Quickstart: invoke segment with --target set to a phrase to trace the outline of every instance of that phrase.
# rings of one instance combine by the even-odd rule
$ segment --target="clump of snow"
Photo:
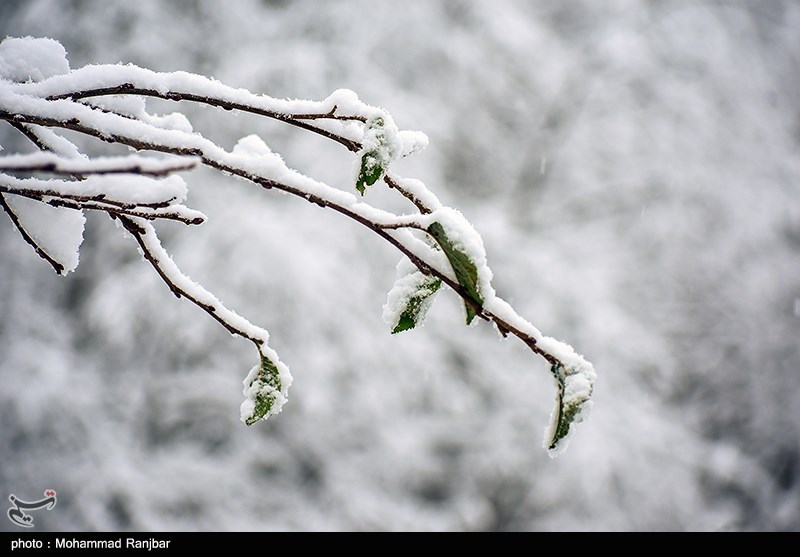
[[[89,103],[93,106],[138,119],[161,129],[176,130],[188,133],[192,132],[193,128],[187,117],[179,112],[162,115],[149,114],[146,109],[146,98],[128,95],[113,95],[115,96],[99,97],[89,99]]]
[[[73,271],[77,268],[79,261],[79,249],[83,239],[84,226],[86,221],[82,211],[53,207],[31,199],[17,196],[6,196],[6,201],[16,215],[21,225],[42,250],[64,267],[63,274]]]
[[[49,38],[41,38],[25,37],[23,38],[7,38],[0,43],[0,79],[17,82],[37,82],[56,75],[67,74],[70,70],[66,50],[59,42]]]
[[[48,128],[37,126],[29,126],[28,129],[41,143],[47,146],[50,151],[58,155],[66,158],[87,159],[86,155],[82,154],[76,145],[67,139]]]
[[[401,157],[407,157],[422,150],[428,146],[429,142],[429,138],[425,132],[409,130],[401,130],[398,135],[401,143]]]
[[[144,98],[130,95],[114,95],[110,96],[92,97],[87,100],[88,104],[123,115],[139,118],[146,113],[146,101]]]
[[[261,138],[257,134],[252,134],[239,139],[234,147],[232,152],[237,155],[258,157],[265,156],[277,156]]]
[[[242,168],[246,168],[248,172],[278,181],[285,179],[291,176],[300,175],[288,168],[280,154],[273,152],[265,142],[257,134],[251,134],[238,140],[231,153],[226,155],[226,160]]]
[[[342,88],[334,91],[322,102],[331,108],[336,107],[336,113],[344,115],[359,115],[364,112],[366,105],[361,101],[356,93],[350,89]]]

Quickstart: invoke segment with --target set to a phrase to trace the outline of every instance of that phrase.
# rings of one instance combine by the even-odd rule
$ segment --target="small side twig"
[[[253,325],[245,319],[234,312],[226,308],[216,297],[181,273],[168,254],[163,248],[160,243],[154,229],[150,223],[126,216],[118,216],[122,226],[132,235],[142,251],[143,256],[150,264],[176,297],[184,297],[202,309],[232,334],[240,336],[254,343],[259,350],[267,343],[269,337],[266,331]]]
[[[22,123],[15,121],[11,120],[7,120],[10,125],[16,129],[39,148],[42,151],[52,151],[52,148],[41,140],[28,126]]]
[[[3,193],[0,193],[0,205],[10,218],[12,222],[18,230],[26,243],[28,243],[42,259],[52,266],[56,273],[60,275],[64,275],[65,267],[49,255],[30,235],[21,223],[18,217],[6,201]]]

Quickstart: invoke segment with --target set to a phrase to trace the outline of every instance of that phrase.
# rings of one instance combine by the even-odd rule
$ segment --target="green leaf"
[[[483,307],[483,300],[478,290],[477,267],[467,254],[456,247],[447,235],[442,225],[435,221],[426,229],[442,248],[455,273],[458,282],[465,290],[468,295],[479,307]],[[477,314],[473,305],[465,301],[466,317],[466,323],[470,325]]]
[[[362,150],[359,171],[356,181],[356,189],[364,196],[367,186],[373,185],[382,178],[386,171],[390,161],[394,158],[391,145],[386,135],[384,118],[376,117],[368,121],[364,139],[364,146]]]
[[[380,153],[376,150],[372,150],[364,153],[361,159],[361,164],[356,183],[356,188],[363,196],[366,190],[366,186],[374,185],[384,174],[385,170],[380,163]]]
[[[556,412],[558,413],[555,422],[555,427],[548,448],[549,450],[553,450],[567,435],[575,417],[579,411],[581,406],[579,403],[573,403],[566,405],[563,404],[563,396],[559,390],[556,403],[557,407]]]
[[[428,309],[430,297],[434,295],[440,288],[442,283],[441,279],[430,277],[424,277],[426,280],[422,283],[418,289],[407,301],[404,309],[400,316],[398,323],[392,331],[392,335],[398,333],[412,329],[423,320]]]
[[[557,383],[558,391],[556,402],[555,414],[552,419],[549,440],[547,444],[548,451],[554,451],[565,440],[574,424],[584,420],[583,411],[591,396],[592,388],[590,387],[584,392],[577,395],[565,396],[565,391],[569,391],[568,382],[580,374],[580,368],[566,367],[560,364],[554,364],[551,369]]]
[[[279,370],[275,364],[268,358],[262,354],[260,368],[258,373],[251,384],[251,386],[257,386],[257,390],[254,398],[255,407],[251,416],[245,422],[248,426],[252,425],[263,418],[268,415],[276,399],[275,393],[281,391],[281,383]]]

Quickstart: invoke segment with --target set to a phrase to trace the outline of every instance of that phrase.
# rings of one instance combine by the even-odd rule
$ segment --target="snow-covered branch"
[[[38,172],[79,176],[109,174],[134,174],[146,176],[165,176],[176,172],[190,170],[197,166],[198,161],[188,158],[157,158],[134,155],[119,157],[99,157],[92,159],[62,157],[48,152],[0,156],[0,172]]]
[[[7,39],[5,51],[14,51],[22,60],[33,51],[29,66],[18,63],[11,75],[0,75],[0,117],[29,138],[42,153],[0,156],[0,202],[27,242],[61,274],[71,267],[60,263],[26,227],[25,222],[3,196],[16,196],[57,207],[106,211],[135,239],[142,254],[174,294],[194,302],[232,333],[252,341],[258,349],[260,360],[245,380],[245,402],[242,406],[242,420],[250,424],[280,411],[292,376],[268,344],[268,334],[221,304],[216,297],[183,275],[159,242],[151,221],[165,218],[198,225],[205,216],[182,205],[188,191],[185,181],[173,174],[200,164],[247,180],[266,189],[278,189],[351,218],[389,242],[404,255],[401,274],[384,307],[384,317],[394,333],[413,328],[422,321],[443,283],[462,298],[467,325],[477,317],[492,323],[503,336],[514,335],[549,364],[559,391],[545,445],[552,454],[563,448],[573,425],[584,418],[589,407],[595,376],[594,367],[568,345],[545,336],[497,295],[491,285],[492,275],[480,235],[458,210],[444,206],[421,181],[399,177],[390,170],[394,160],[416,153],[427,145],[427,137],[420,132],[399,130],[388,112],[362,102],[352,91],[338,90],[322,101],[284,100],[232,88],[208,78],[183,72],[159,73],[130,65],[87,66],[70,72],[62,47],[53,40]],[[242,138],[230,152],[193,130],[185,116],[178,114],[161,117],[146,112],[146,98],[199,103],[275,119],[333,140],[354,153],[354,188],[360,195],[333,187],[293,170],[255,134]],[[139,151],[161,153],[164,158],[134,154],[121,157],[89,158],[59,134],[63,129]],[[366,191],[381,182],[413,203],[413,214],[395,214],[362,201]],[[56,174],[59,178],[45,179],[30,174]],[[30,41],[45,41],[32,50]]]

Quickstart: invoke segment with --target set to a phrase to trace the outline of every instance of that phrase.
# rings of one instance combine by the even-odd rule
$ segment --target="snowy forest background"
[[[391,336],[380,315],[399,255],[387,244],[349,221],[305,203],[200,169],[187,174],[191,205],[210,216],[202,227],[158,226],[165,243],[183,269],[233,308],[271,331],[272,342],[296,378],[283,413],[250,429],[238,422],[242,378],[252,365],[252,348],[233,339],[196,307],[175,298],[106,217],[90,214],[79,270],[60,279],[21,239],[6,217],[0,218],[0,496],[37,497],[48,486],[59,491],[57,508],[36,514],[37,529],[548,530],[796,530],[800,524],[800,52],[800,4],[792,1],[439,1],[433,2],[197,1],[3,0],[0,4],[0,36],[50,36],[65,44],[73,68],[90,63],[132,62],[158,71],[187,70],[271,96],[321,99],[339,87],[353,88],[366,102],[386,107],[401,127],[426,131],[432,140],[426,151],[397,165],[399,173],[423,179],[447,204],[460,208],[483,235],[498,292],[547,334],[566,340],[593,362],[599,374],[593,413],[578,429],[566,454],[552,461],[540,446],[555,392],[546,366],[516,341],[501,342],[488,326],[463,327],[457,298],[442,295],[422,329]],[[155,111],[182,110],[210,137],[229,149],[242,136],[258,132],[292,167],[349,189],[351,156],[332,143],[275,123],[207,108],[150,102]],[[0,134],[5,152],[31,149],[7,126]]]

